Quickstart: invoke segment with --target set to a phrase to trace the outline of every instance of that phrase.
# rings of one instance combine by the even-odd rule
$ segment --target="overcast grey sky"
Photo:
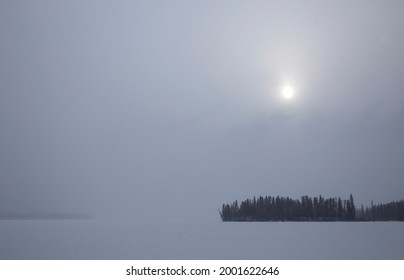
[[[0,1],[0,211],[65,211],[89,213],[98,216],[131,217],[137,219],[220,219],[217,210],[221,204],[261,195],[282,195],[298,198],[303,194],[348,197],[351,192],[358,203],[385,202],[404,198],[404,1],[104,1],[10,1]],[[281,88],[287,84],[293,86],[296,95],[290,101],[281,98]]]

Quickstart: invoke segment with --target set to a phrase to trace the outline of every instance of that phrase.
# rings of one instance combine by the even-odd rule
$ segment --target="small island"
[[[356,208],[352,194],[349,199],[333,198],[325,198],[321,196],[315,197],[304,196],[300,199],[292,199],[288,197],[272,196],[261,196],[257,198],[247,199],[239,203],[236,201],[231,204],[223,204],[222,209],[218,211],[223,222],[232,221],[329,221],[404,221],[404,200],[374,205],[372,200],[371,206],[365,208],[362,204],[360,208]]]

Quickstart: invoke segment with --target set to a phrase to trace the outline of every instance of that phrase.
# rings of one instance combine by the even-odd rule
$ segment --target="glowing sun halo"
[[[282,89],[282,94],[283,98],[289,100],[293,98],[294,96],[294,91],[293,87],[289,86],[284,86]]]

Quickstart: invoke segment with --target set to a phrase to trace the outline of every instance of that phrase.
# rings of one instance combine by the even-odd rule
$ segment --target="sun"
[[[295,94],[294,88],[292,86],[288,85],[282,88],[282,97],[287,100],[289,100],[293,98]]]

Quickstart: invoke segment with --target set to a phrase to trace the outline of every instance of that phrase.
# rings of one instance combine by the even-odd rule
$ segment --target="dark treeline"
[[[391,202],[383,204],[374,205],[372,200],[371,207],[364,208],[362,204],[361,208],[356,210],[358,220],[373,221],[404,221],[404,199],[399,201]]]
[[[340,197],[336,198],[325,198],[321,196],[312,198],[306,195],[300,199],[292,199],[288,197],[273,197],[269,196],[250,199],[240,202],[236,201],[231,204],[223,204],[221,212],[219,211],[222,221],[376,221],[395,220],[404,221],[404,200],[383,204],[373,205],[369,208],[364,209],[363,204],[361,208],[356,210],[352,194],[349,199],[343,200]]]

